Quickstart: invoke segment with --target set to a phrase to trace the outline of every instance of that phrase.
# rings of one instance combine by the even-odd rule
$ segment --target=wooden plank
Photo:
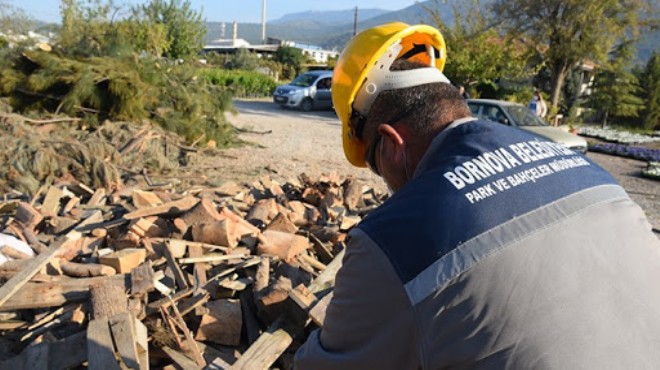
[[[140,369],[139,357],[136,344],[137,340],[134,325],[135,318],[129,312],[124,312],[113,316],[108,320],[116,348],[124,364],[129,368],[136,369]]]
[[[69,303],[83,301],[89,299],[91,286],[106,279],[114,280],[119,284],[123,283],[125,288],[129,288],[130,284],[127,275],[117,275],[108,277],[80,278],[76,279],[60,277],[52,277],[50,282],[28,282],[13,296],[4,304],[0,307],[0,311],[9,311],[23,309],[35,309],[40,308],[57,307]]]
[[[331,292],[326,295],[314,304],[309,312],[309,316],[316,325],[323,328],[327,307],[333,296],[333,292]]]
[[[59,188],[55,186],[50,186],[43,201],[41,206],[40,211],[43,216],[50,217],[58,215],[60,210],[60,199],[64,196],[64,192]]]
[[[202,366],[202,367],[206,365],[206,362],[197,346],[196,342],[193,337],[191,332],[187,326],[176,305],[172,303],[171,307],[175,315],[176,321],[179,327],[183,332],[187,342],[188,346],[188,350],[192,352],[193,358],[197,365]]]
[[[204,263],[196,262],[194,264],[194,284],[196,292],[200,292],[203,288],[207,281],[206,271],[207,272],[206,266]],[[192,258],[198,258],[203,256],[203,250],[201,246],[189,246],[189,256]],[[182,264],[181,260],[178,261]]]
[[[161,349],[173,360],[173,361],[183,369],[201,369],[204,367],[198,365],[192,360],[190,359],[182,353],[166,346]]]
[[[165,203],[157,206],[139,209],[124,215],[124,219],[133,219],[143,217],[156,215],[173,216],[181,214],[189,210],[199,202],[199,199],[189,196],[179,200]]]
[[[92,320],[89,324],[87,330],[87,345],[88,367],[91,370],[119,370],[120,368],[114,354],[114,346],[108,320],[107,318]]]
[[[0,308],[15,294],[40,270],[45,266],[54,255],[58,253],[62,245],[61,243],[55,243],[44,253],[37,256],[28,263],[20,272],[15,275],[0,288]]]
[[[197,265],[201,263],[207,262],[209,263],[225,261],[238,259],[250,257],[250,256],[243,254],[233,254],[229,255],[219,254],[208,254],[208,255],[197,257],[179,258],[178,262],[182,264],[188,264],[192,263]]]

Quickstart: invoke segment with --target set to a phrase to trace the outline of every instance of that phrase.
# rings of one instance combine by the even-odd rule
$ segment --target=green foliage
[[[234,96],[240,96],[244,97],[249,96],[270,96],[278,84],[271,78],[258,72],[237,70],[233,70],[213,69],[212,68],[201,70],[200,75],[209,82],[214,85],[231,91]]]
[[[643,121],[643,128],[651,130],[660,128],[660,55],[655,51],[653,55],[649,60],[640,78],[643,91],[644,109],[642,113]]]
[[[193,10],[189,0],[151,0],[148,4],[144,5],[134,10],[149,23],[159,24],[164,25],[169,45],[164,51],[164,56],[176,59],[181,58],[185,59],[196,55],[203,48],[203,39],[207,31],[205,23],[200,12]]]
[[[233,69],[239,69],[241,70],[252,71],[259,67],[259,58],[257,54],[249,51],[245,48],[239,48],[236,53],[232,56],[228,66],[226,67]]]
[[[201,137],[207,140],[215,140],[220,147],[236,142],[233,128],[225,121],[223,112],[231,106],[231,94],[225,87],[212,85],[204,78],[197,78],[198,69],[190,64],[180,64],[149,58],[116,58],[104,57],[72,58],[39,51],[27,51],[13,56],[12,63],[0,67],[0,92],[11,97],[13,107],[19,111],[42,110],[84,117],[91,122],[100,122],[106,119],[136,121],[151,119],[167,129],[181,135],[191,143]]]
[[[586,58],[599,63],[607,62],[608,53],[615,44],[627,38],[635,39],[642,24],[638,18],[642,2],[635,0],[565,0],[561,1],[551,0],[528,1],[524,0],[496,0],[492,5],[496,20],[501,23],[509,34],[520,36],[536,49],[551,71],[551,99],[552,107],[558,107],[563,83],[570,68]]]
[[[300,49],[288,46],[280,46],[276,51],[272,59],[283,64],[284,66],[282,79],[291,79],[300,73],[302,69],[302,65],[305,61],[305,57]]]
[[[593,87],[593,92],[589,97],[588,105],[601,113],[603,128],[607,125],[609,119],[621,124],[631,121],[629,119],[638,117],[640,111],[643,107],[643,100],[637,96],[640,90],[639,83],[635,75],[625,69],[626,63],[632,56],[631,50],[623,45],[617,51],[612,60],[607,64],[601,65],[594,78]]]
[[[23,10],[7,3],[6,1],[2,0],[0,3],[0,32],[7,33],[24,34],[33,29],[36,23],[32,18],[25,14]]]
[[[521,44],[500,36],[495,28],[490,25],[487,15],[478,0],[474,0],[463,2],[455,2],[453,6],[453,24],[447,24],[443,19],[443,8],[438,0],[434,0],[432,7],[425,7],[434,24],[444,36],[447,47],[447,61],[444,71],[454,83],[466,86],[492,85],[501,78],[514,79],[530,76],[535,71],[529,71],[527,67],[527,57]]]

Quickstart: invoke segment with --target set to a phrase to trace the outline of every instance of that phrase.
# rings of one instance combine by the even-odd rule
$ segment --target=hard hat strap
[[[399,89],[432,83],[441,82],[450,83],[446,76],[432,64],[430,67],[401,71],[390,71],[390,67],[397,57],[402,48],[401,44],[398,43],[393,45],[379,58],[375,64],[369,71],[364,82],[356,95],[353,105],[353,111],[358,113],[365,118],[379,93],[383,91]],[[434,56],[433,48],[434,47],[430,46],[429,54]],[[430,60],[434,62],[434,57]]]

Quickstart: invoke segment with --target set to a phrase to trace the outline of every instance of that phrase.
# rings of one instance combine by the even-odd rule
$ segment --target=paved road
[[[383,182],[368,171],[350,166],[344,158],[341,146],[340,123],[333,111],[315,111],[306,113],[282,108],[268,100],[239,100],[234,103],[240,114],[228,117],[237,127],[258,131],[272,131],[268,134],[249,133],[241,135],[245,140],[258,144],[259,147],[236,149],[232,154],[242,166],[232,169],[237,174],[245,170],[248,177],[265,172],[286,178],[298,175],[303,172],[313,176],[334,171],[342,176],[349,175],[356,177],[368,185],[384,191]],[[613,174],[630,195],[645,211],[653,227],[660,232],[660,182],[640,177],[641,170],[645,167],[645,162],[597,153],[588,153],[587,156]]]

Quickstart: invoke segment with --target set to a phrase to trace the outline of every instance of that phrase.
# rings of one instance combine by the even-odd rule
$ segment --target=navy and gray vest
[[[581,210],[587,205],[626,194],[608,173],[585,157],[553,142],[518,129],[486,121],[471,121],[450,129],[440,143],[434,142],[420,164],[413,179],[381,206],[362,221],[359,226],[386,254],[401,280],[413,304],[418,303],[482,259],[498,250]],[[563,202],[560,210],[551,214],[540,212],[545,207],[566,198],[590,193],[577,202]],[[587,192],[605,185],[616,192]]]

